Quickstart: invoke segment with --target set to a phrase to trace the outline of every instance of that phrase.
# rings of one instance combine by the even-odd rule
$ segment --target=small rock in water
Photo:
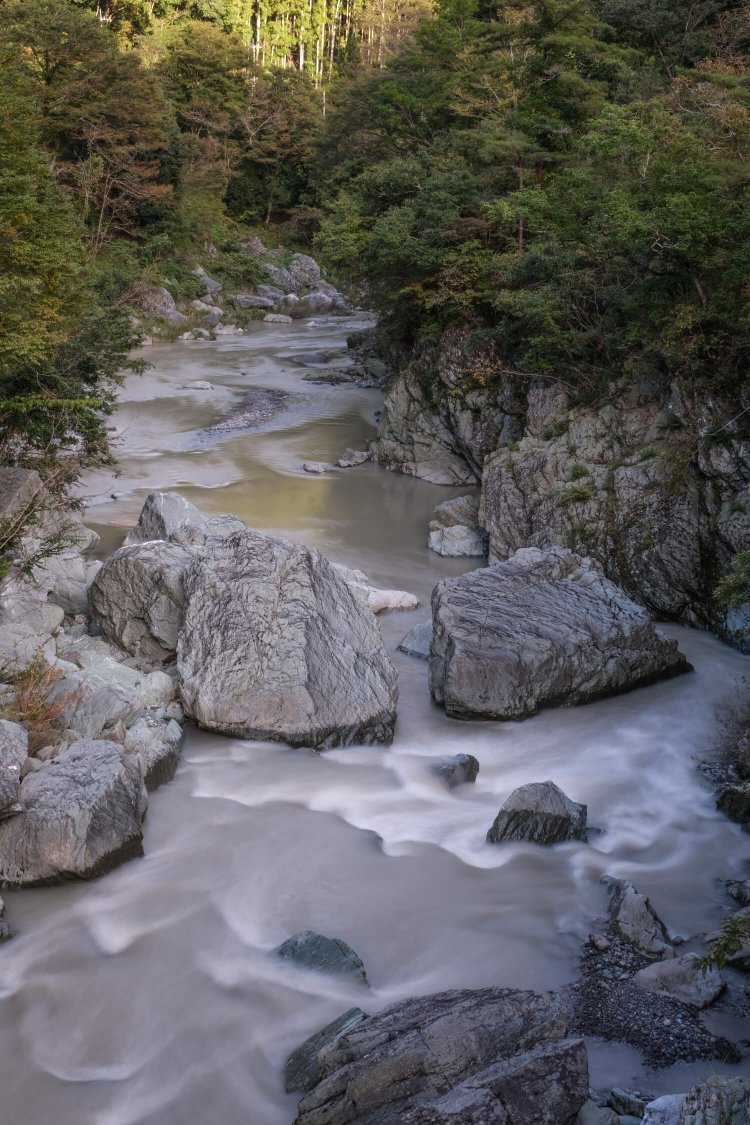
[[[358,466],[368,461],[370,457],[369,452],[366,451],[354,450],[348,447],[338,462],[339,468],[349,468]]]
[[[587,806],[573,801],[551,781],[539,783],[532,783],[516,789],[505,802],[487,834],[487,841],[494,844],[510,841],[526,841],[543,845],[550,845],[571,840],[586,841]]]
[[[182,389],[188,389],[204,391],[209,391],[213,390],[213,385],[209,382],[205,380],[195,380],[185,385],[184,385]]]
[[[263,317],[263,321],[267,323],[292,324],[292,317],[285,314],[273,313],[269,313]]]
[[[284,1084],[287,1093],[298,1091],[304,1093],[313,1088],[324,1076],[318,1060],[318,1054],[323,1048],[333,1044],[343,1035],[352,1030],[369,1016],[358,1008],[352,1008],[304,1041],[288,1058],[284,1068]]]
[[[364,964],[354,950],[341,939],[327,937],[311,931],[305,931],[290,938],[273,951],[280,957],[292,961],[305,968],[326,973],[339,974],[353,977],[364,984],[368,984]]]
[[[440,778],[446,782],[449,788],[453,788],[461,784],[475,782],[479,771],[479,761],[472,755],[461,753],[435,766],[434,771]]]
[[[428,620],[413,627],[404,637],[398,646],[398,650],[412,656],[425,660],[429,659],[429,653],[432,636],[432,621]]]
[[[326,473],[336,468],[334,464],[330,463],[316,462],[304,462],[302,467],[305,472],[313,474],[321,474]]]

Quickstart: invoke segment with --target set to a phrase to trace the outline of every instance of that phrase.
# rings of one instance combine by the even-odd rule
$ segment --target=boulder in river
[[[573,801],[552,781],[540,783],[532,783],[519,787],[505,801],[487,835],[487,841],[494,844],[511,841],[525,841],[543,845],[551,845],[570,840],[587,841],[587,806]]]
[[[430,647],[432,638],[432,620],[417,624],[409,630],[397,647],[399,651],[425,660],[429,658]]]
[[[344,1034],[351,1030],[367,1018],[367,1014],[358,1008],[352,1008],[309,1037],[288,1058],[284,1067],[284,1082],[286,1092],[306,1092],[314,1087],[323,1076],[316,1058],[322,1049],[332,1044]]]
[[[433,519],[430,523],[428,542],[428,547],[437,553],[449,557],[486,557],[488,549],[488,537],[479,525],[479,498],[467,495],[440,503],[435,509]]]
[[[183,616],[184,599],[183,576],[197,549],[162,541],[147,541],[120,548],[104,564],[92,583],[89,596],[93,622],[107,637],[133,656],[152,662],[165,662],[174,657]]]
[[[637,985],[647,991],[660,993],[672,996],[685,1003],[700,1009],[710,1006],[724,990],[726,985],[718,970],[714,967],[703,970],[696,955],[690,954],[685,956],[654,962],[636,973],[634,979]]]
[[[283,959],[289,960],[304,968],[325,973],[349,976],[362,983],[368,984],[363,962],[352,948],[341,939],[327,937],[311,931],[304,931],[288,939],[274,950],[275,954]]]
[[[462,784],[475,783],[479,770],[479,763],[476,757],[470,754],[460,753],[436,765],[433,770],[451,789]]]
[[[619,935],[650,959],[672,958],[675,954],[664,924],[653,909],[647,896],[640,894],[629,880],[618,879],[611,876],[604,876],[601,881],[607,890],[610,925]]]
[[[568,1019],[563,1003],[555,995],[499,989],[454,991],[399,1002],[362,1022],[317,1054],[322,1079],[301,1101],[295,1125],[456,1125],[558,1125],[572,1121],[588,1095],[588,1065],[583,1041],[567,1039]]]
[[[146,498],[137,523],[129,532],[124,541],[125,546],[152,540],[165,540],[172,543],[188,546],[205,544],[212,537],[224,537],[244,528],[243,522],[233,515],[204,516],[197,508],[178,493],[162,492],[153,492]]]
[[[185,712],[203,728],[240,737],[279,740],[316,749],[362,742],[391,742],[396,717],[397,675],[385,652],[379,629],[364,604],[319,551],[278,537],[248,530],[212,544],[211,552],[197,555],[183,577],[187,606],[178,648],[178,666]]]
[[[123,753],[122,746],[107,740],[80,739],[34,772],[27,773],[21,784],[20,797],[25,810],[21,815],[0,821],[0,882],[9,886],[31,886],[74,878],[91,878],[142,852],[142,820],[148,803],[138,760]]]
[[[545,706],[578,704],[624,691],[691,669],[675,642],[656,630],[647,612],[604,576],[596,563],[565,549],[520,549],[510,559],[438,583],[432,595],[433,635],[430,656],[430,687],[433,697],[451,717],[515,719],[529,717]]]

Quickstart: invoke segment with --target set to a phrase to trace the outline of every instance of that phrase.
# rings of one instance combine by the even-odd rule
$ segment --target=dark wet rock
[[[737,822],[744,828],[750,828],[750,782],[745,782],[741,784],[731,784],[724,787],[717,796],[716,807],[732,820]]]
[[[714,967],[703,971],[695,954],[688,955],[656,962],[647,966],[635,974],[635,983],[646,991],[663,993],[671,995],[685,1003],[701,1009],[710,1006],[727,987],[718,970]]]
[[[541,550],[530,548],[520,550],[509,560],[437,583],[432,595],[433,633],[430,657],[430,688],[435,701],[444,705],[449,716],[516,719],[531,716],[544,706],[580,704],[686,671],[691,668],[673,640],[656,630],[647,612],[602,575],[596,563],[564,549]]]
[[[147,541],[120,548],[107,560],[95,578],[90,591],[90,602],[93,622],[109,640],[113,641],[131,655],[152,662],[166,662],[175,656],[179,631],[183,620],[184,604],[183,577],[198,548],[161,541]]]
[[[445,761],[437,764],[434,768],[434,772],[452,788],[462,784],[475,782],[479,771],[479,763],[476,757],[470,754],[460,753]]]
[[[610,925],[613,930],[647,957],[653,960],[674,957],[674,951],[665,926],[652,907],[647,896],[640,894],[629,880],[623,880],[608,876],[604,876],[601,881],[607,890]]]
[[[376,1125],[496,1122],[506,1125],[553,1125],[572,1120],[588,1095],[588,1073],[585,1049],[580,1041],[563,1040],[568,1028],[567,1012],[557,995],[499,989],[448,992],[401,1002],[366,1020],[317,1055],[323,1078],[301,1101],[295,1125]]]
[[[22,768],[28,756],[28,738],[26,730],[20,725],[10,721],[0,719],[0,819],[16,815],[24,811],[19,796]]]
[[[750,906],[750,879],[732,880],[726,882],[727,892],[742,906]]]
[[[320,972],[354,977],[357,981],[368,984],[364,964],[354,950],[341,939],[328,937],[309,931],[305,931],[290,938],[274,950],[275,954],[283,959],[290,960],[301,967]]]
[[[313,1088],[323,1076],[317,1060],[318,1052],[331,1045],[344,1034],[351,1030],[367,1018],[367,1014],[358,1008],[352,1008],[304,1041],[287,1059],[284,1069],[284,1082],[286,1092],[306,1092]]]
[[[231,515],[205,516],[192,504],[177,493],[153,492],[146,499],[136,525],[129,532],[124,542],[125,546],[152,540],[165,540],[171,543],[188,546],[205,544],[211,537],[224,537],[244,528],[242,521]]]
[[[430,647],[432,638],[432,620],[413,626],[404,637],[397,647],[399,651],[425,660],[429,658]]]
[[[7,886],[29,886],[75,878],[90,878],[103,873],[126,859],[142,854],[142,821],[147,805],[147,798],[138,761],[124,753],[117,743],[104,740],[80,739],[37,770],[26,775],[21,785],[21,800],[25,807],[23,814],[0,822],[0,882]]]
[[[205,728],[239,737],[283,740],[293,745],[320,748],[362,742],[391,742],[395,722],[398,675],[386,656],[378,627],[366,605],[318,551],[274,536],[246,530],[213,545],[210,555],[194,559],[183,579],[188,606],[179,643],[178,664],[185,713]]]
[[[574,1006],[573,1027],[576,1033],[631,1045],[639,1051],[649,1067],[665,1067],[677,1062],[690,1062],[703,1059],[736,1062],[741,1057],[737,1047],[725,1039],[715,1037],[706,1029],[700,1011],[669,995],[643,991],[634,981],[634,975],[649,964],[649,958],[624,939],[613,935],[608,950],[600,951],[587,942],[582,948],[579,979],[572,991]]]
[[[572,840],[587,841],[587,806],[573,801],[551,781],[540,783],[530,783],[515,790],[505,802],[487,834],[487,841],[494,844],[510,841],[525,841],[543,845],[549,845]]]

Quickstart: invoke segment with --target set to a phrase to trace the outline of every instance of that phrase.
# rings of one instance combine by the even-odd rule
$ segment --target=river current
[[[437,579],[475,567],[481,560],[446,560],[425,549],[427,527],[434,504],[467,490],[440,488],[370,465],[316,477],[301,471],[304,460],[331,461],[371,437],[383,394],[349,385],[315,385],[293,356],[318,350],[342,355],[352,319],[287,325],[254,324],[245,336],[156,346],[143,354],[154,365],[144,376],[127,378],[116,415],[120,475],[92,474],[87,520],[102,536],[102,555],[116,547],[151,489],[178,490],[206,513],[233,511],[250,525],[315,545],[335,561],[366,570],[374,584],[410,590],[423,601],[419,610],[379,617],[387,648],[400,673],[399,719],[393,746],[311,753],[186,730],[184,757],[175,780],[150,796],[144,855],[97,881],[4,895],[16,938],[0,948],[0,1079],[2,1120],[45,1125],[290,1125],[297,1099],[284,1094],[280,1074],[285,1056],[311,1033],[354,1004],[372,1012],[402,997],[449,988],[489,986],[560,988],[575,980],[580,940],[604,923],[603,873],[627,877],[648,895],[672,932],[686,937],[716,926],[730,904],[720,880],[741,874],[750,856],[750,838],[715,811],[713,794],[695,766],[722,738],[722,718],[742,693],[750,662],[705,633],[668,626],[695,667],[693,674],[585,707],[549,710],[523,723],[452,722],[429,701],[426,663],[395,651],[406,630],[429,616],[429,594]],[[488,846],[484,836],[504,798],[521,783],[550,779],[588,807],[592,842],[544,849],[528,845]],[[306,928],[345,939],[364,960],[372,990],[298,969],[269,953],[279,942]],[[718,1068],[717,1063],[684,1064],[649,1075],[635,1050],[620,1045],[589,1043],[593,1084],[633,1084],[657,1093],[677,1091]],[[258,387],[288,392],[285,409],[253,431],[205,432]],[[477,783],[448,791],[431,771],[436,761],[460,752],[474,753],[481,765]],[[721,1003],[706,1019],[713,1031],[738,1033]],[[184,389],[197,379],[213,383],[212,391]],[[747,1062],[727,1072],[748,1073]]]

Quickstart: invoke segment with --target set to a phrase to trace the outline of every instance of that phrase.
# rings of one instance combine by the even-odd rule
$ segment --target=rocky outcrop
[[[182,496],[176,493],[153,492],[147,497],[136,525],[128,532],[123,545],[127,546],[152,540],[164,540],[170,543],[186,546],[203,545],[212,538],[222,538],[244,528],[242,521],[232,515],[206,516]]]
[[[187,323],[188,317],[178,310],[173,296],[166,288],[154,285],[142,284],[133,300],[133,304],[141,313],[175,324]]]
[[[520,550],[510,559],[437,584],[432,595],[433,633],[430,655],[430,691],[451,717],[525,718],[545,706],[577,704],[630,689],[690,669],[675,643],[655,629],[647,612],[602,575],[596,564],[559,547],[546,551],[532,548]]]
[[[240,737],[282,740],[294,745],[320,748],[360,742],[390,742],[394,731],[397,674],[386,657],[378,627],[360,599],[318,551],[272,536],[246,530],[214,545],[209,556],[196,556],[183,577],[187,607],[178,648],[178,667],[185,712],[204,728]]]
[[[440,555],[451,557],[486,557],[488,548],[487,534],[480,528],[478,519],[479,505],[479,498],[468,495],[441,503],[435,509],[434,516],[429,526],[428,547]]]
[[[146,793],[137,759],[124,754],[121,746],[106,740],[80,739],[53,759],[25,776],[20,786],[20,798],[25,812],[0,822],[0,883],[7,886],[29,886],[75,878],[89,878],[102,873],[125,859],[142,854],[142,821],[147,805]]]
[[[340,939],[327,937],[311,931],[305,931],[288,939],[274,950],[275,954],[283,959],[291,961],[303,968],[325,973],[351,977],[360,983],[367,984],[365,968],[361,959],[347,943]]]
[[[530,783],[515,790],[504,803],[487,834],[487,842],[495,844],[511,841],[524,841],[547,846],[570,840],[587,841],[587,806],[573,801],[551,781],[540,783]]]
[[[566,1039],[569,1018],[556,995],[487,988],[478,991],[449,992],[398,1003],[363,1021],[319,1052],[317,1059],[323,1078],[301,1101],[295,1125],[405,1125],[448,1125],[459,1120],[467,1125],[560,1125],[572,1120],[588,1095],[588,1067],[583,1041]]]
[[[630,881],[618,879],[611,876],[603,876],[602,883],[607,889],[609,918],[612,929],[644,955],[652,959],[674,958],[674,950],[664,924],[653,909],[647,896],[639,893]]]
[[[597,405],[572,405],[563,382],[505,373],[492,356],[479,354],[453,332],[414,356],[391,389],[372,450],[374,459],[387,467],[442,484],[482,483],[481,523],[490,536],[490,560],[505,559],[520,547],[560,545],[596,559],[609,577],[659,616],[716,629],[739,647],[750,648],[750,609],[722,610],[712,595],[736,551],[750,549],[750,447],[746,412],[750,399],[723,402],[697,390],[692,397],[675,386],[669,394],[658,397],[644,388],[611,386],[609,400]]]

